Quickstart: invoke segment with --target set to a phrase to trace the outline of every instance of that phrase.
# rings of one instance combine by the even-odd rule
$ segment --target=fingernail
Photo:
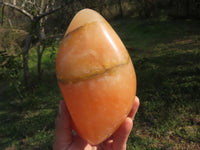
[[[135,100],[133,107],[133,121],[138,110],[140,104],[139,99],[136,95]]]
[[[135,100],[135,102],[133,103],[137,104],[132,107],[134,107],[134,111],[138,111],[137,110],[139,106],[139,99],[136,95]]]

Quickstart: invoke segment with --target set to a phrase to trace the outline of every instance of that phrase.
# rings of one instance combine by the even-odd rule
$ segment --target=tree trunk
[[[38,32],[39,42],[39,44],[37,48],[38,62],[37,66],[39,67],[37,67],[38,71],[38,79],[40,82],[42,74],[41,65],[42,56],[45,49],[45,42],[46,38],[44,26],[45,18],[46,17],[42,18],[39,20],[39,28],[37,32]],[[43,45],[42,51],[41,49],[41,45]]]
[[[14,28],[13,27],[11,19],[8,18],[8,21],[10,28]]]
[[[119,0],[119,4],[120,12],[120,17],[122,18],[124,16],[123,13],[122,1],[120,0]]]
[[[4,4],[2,7],[2,11],[1,14],[2,12],[2,17],[1,24],[3,27],[4,19],[4,6],[5,8]]]
[[[190,1],[188,0],[186,0],[186,14],[187,12],[186,17],[190,17]]]
[[[28,87],[30,86],[30,80],[29,73],[28,58],[28,54],[30,47],[32,36],[30,35],[28,35],[26,39],[25,44],[23,48],[23,53],[22,51],[23,59],[23,64],[24,78],[25,86]]]
[[[42,75],[42,71],[41,66],[42,56],[45,49],[45,45],[44,44],[42,50],[40,50],[41,44],[39,43],[37,50],[38,60],[37,67],[38,75],[38,79],[40,82]]]
[[[38,59],[37,65],[38,79],[39,80],[41,80],[41,60],[40,47],[40,43],[37,48],[37,55],[38,57],[37,61]]]
[[[13,0],[13,5],[16,5],[16,0]]]

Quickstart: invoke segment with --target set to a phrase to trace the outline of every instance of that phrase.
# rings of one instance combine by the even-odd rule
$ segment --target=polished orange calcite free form
[[[56,66],[56,73],[59,86],[69,111],[72,118],[74,129],[80,136],[91,144],[94,145],[101,143],[113,134],[125,119],[130,111],[132,107],[136,93],[136,77],[133,65],[127,50],[118,36],[112,28],[103,17],[93,10],[85,9],[78,12],[73,19],[68,28],[62,41],[57,55]]]

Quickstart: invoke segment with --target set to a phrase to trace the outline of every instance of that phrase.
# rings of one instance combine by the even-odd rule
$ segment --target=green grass
[[[182,147],[186,147],[186,149],[200,149],[199,144],[200,140],[200,108],[200,94],[199,96],[200,87],[200,32],[198,28],[199,22],[195,21],[170,21],[162,22],[152,21],[130,20],[129,23],[122,23],[117,30],[119,29],[119,34],[128,48],[134,64],[137,76],[138,86],[137,95],[140,97],[141,103],[139,111],[136,117],[135,126],[128,144],[130,149],[165,149],[169,148],[176,149],[181,149]]]
[[[128,141],[128,148],[129,150],[186,149],[196,150],[200,149],[199,145],[200,141],[200,71],[200,38],[199,21],[184,21],[186,20],[170,21],[142,20],[129,18],[110,22],[120,36],[128,49],[136,71],[138,84],[137,94],[140,99],[141,103],[138,113],[134,121],[134,127]],[[44,52],[44,56],[42,61],[43,77],[41,82],[37,82],[36,69],[37,63],[36,52],[33,48],[30,52],[30,69],[33,86],[30,90],[26,90],[20,80],[15,80],[9,85],[9,81],[5,80],[0,80],[0,149],[52,149],[54,133],[54,124],[58,109],[58,104],[62,97],[56,82],[55,73],[55,52],[52,54],[53,49],[49,48]]]

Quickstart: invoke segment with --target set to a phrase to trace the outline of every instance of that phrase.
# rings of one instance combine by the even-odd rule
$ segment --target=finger
[[[67,149],[71,143],[72,141],[72,129],[70,124],[71,120],[71,118],[67,108],[64,101],[62,100],[59,105],[59,113],[56,119],[55,126],[55,138],[53,148],[54,150]]]
[[[132,119],[128,117],[127,117],[120,127],[118,129],[113,135],[112,137],[113,141],[113,149],[118,150],[126,150],[126,145],[128,138],[129,135],[132,129],[133,123]]]
[[[136,114],[136,113],[138,110],[140,104],[139,99],[136,95],[135,98],[133,105],[133,106],[128,116],[129,117],[133,120]]]
[[[135,116],[135,115],[138,110],[140,104],[139,99],[136,95],[133,106],[129,114],[124,122],[116,132],[105,142],[103,146],[105,147],[109,147],[111,144],[111,143],[115,145],[117,144],[115,143],[119,143],[121,146],[122,147],[126,147],[126,143],[129,135],[131,131],[133,124],[133,122],[132,121]],[[122,142],[116,142],[117,136],[119,136],[118,140]],[[113,141],[113,138],[115,138],[115,141]],[[120,135],[122,132],[122,136]],[[123,139],[125,140],[120,140]]]

